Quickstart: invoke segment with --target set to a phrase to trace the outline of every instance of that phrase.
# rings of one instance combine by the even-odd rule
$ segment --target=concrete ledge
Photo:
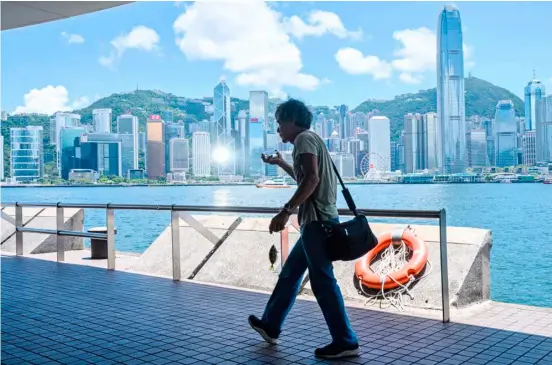
[[[270,218],[245,218],[198,272],[194,279],[198,281],[259,290],[272,290],[278,278],[280,254],[275,265],[275,271],[270,270],[268,252],[273,244],[280,252],[280,235],[267,233]],[[490,231],[479,229],[455,227],[448,227],[447,232],[448,268],[451,305],[459,308],[490,300],[490,264],[489,260],[492,238]],[[429,260],[432,266],[432,271],[411,289],[414,301],[405,296],[403,301],[406,306],[424,309],[441,309],[441,289],[439,235],[439,228],[435,226],[418,225],[413,227],[418,235],[427,242],[429,250]],[[182,277],[187,279],[214,247],[213,243],[201,235],[184,221],[180,219],[181,261]],[[171,235],[169,226],[130,269],[134,271],[167,276],[171,276]],[[348,300],[363,302],[366,298],[358,294],[354,279],[354,262],[335,262],[334,267],[335,274],[344,296]],[[195,215],[194,217],[220,239],[238,216]],[[398,225],[390,224],[372,224],[373,231],[378,234],[395,229]],[[290,251],[299,235],[297,231],[290,226],[289,239]],[[312,295],[308,282],[303,292]]]
[[[39,208],[29,208],[23,207],[23,222],[25,227],[30,228],[56,229],[56,208],[50,208],[43,209]],[[53,252],[57,252],[57,239],[55,235],[42,234],[36,233],[23,233],[23,254],[36,254]],[[64,215],[65,223],[64,230],[81,231],[82,233],[84,226],[84,209],[74,209],[64,208]],[[2,237],[1,250],[8,252],[15,252],[16,248],[15,237],[15,225],[2,218]],[[64,237],[65,250],[82,250],[84,246],[83,238],[75,237]],[[15,219],[15,207],[7,207],[2,211],[14,219]]]

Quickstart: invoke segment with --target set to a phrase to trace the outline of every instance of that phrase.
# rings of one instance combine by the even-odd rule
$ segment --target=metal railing
[[[179,227],[179,219],[181,218],[187,221],[195,221],[199,227],[192,227],[196,229],[204,229],[208,232],[199,232],[206,237],[212,233],[202,226],[190,216],[187,212],[259,214],[276,214],[281,210],[276,208],[250,207],[193,206],[178,205],[115,204],[61,203],[2,203],[3,207],[15,207],[16,255],[23,255],[23,232],[57,235],[57,261],[65,261],[64,237],[77,237],[103,239],[107,241],[107,270],[115,270],[115,221],[114,210],[121,210],[171,211],[172,271],[173,280],[181,281],[180,256],[180,230],[173,227]],[[444,209],[436,211],[358,209],[358,213],[368,217],[393,218],[438,219],[439,223],[440,263],[442,307],[442,319],[444,323],[450,322],[450,311],[447,244],[446,231],[446,213]],[[89,209],[105,209],[107,233],[94,233],[64,230],[64,208]],[[56,230],[48,229],[29,228],[23,226],[23,207],[45,207],[56,208]],[[281,239],[281,264],[283,265],[288,254],[287,240]],[[339,216],[349,216],[353,214],[347,209],[339,209]],[[5,216],[4,211],[1,216]]]

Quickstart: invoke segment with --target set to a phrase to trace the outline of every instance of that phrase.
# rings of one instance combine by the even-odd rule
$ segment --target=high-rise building
[[[389,171],[390,167],[391,152],[390,127],[390,120],[384,116],[374,116],[368,121],[369,147],[369,151],[371,159],[370,163],[375,171],[385,172]]]
[[[543,98],[537,102],[536,121],[536,156],[537,162],[552,162],[552,95],[546,96],[548,97]]]
[[[466,159],[466,146],[465,107],[464,80],[463,39],[460,12],[453,6],[445,6],[439,17],[437,41],[437,111],[440,128],[442,151],[438,163],[440,170],[444,173],[461,173],[465,171]]]
[[[470,167],[487,167],[487,147],[486,143],[487,141],[486,132],[483,128],[478,130],[472,130],[468,132],[466,137],[467,147],[467,165]]]
[[[211,135],[211,140],[215,143],[214,148],[214,155],[218,176],[231,176],[235,175],[236,169],[235,138],[232,134],[232,120],[231,116],[232,108],[230,91],[225,81],[223,79],[214,89],[213,104],[214,102],[213,115],[214,129],[216,134],[215,139]]]
[[[94,131],[97,133],[111,133],[112,129],[112,109],[108,108],[102,109],[93,109],[93,117]]]
[[[421,114],[417,113],[416,114],[410,113],[404,116],[404,135],[405,157],[405,165],[406,173],[411,173],[426,169],[427,168],[428,142],[427,128],[424,119]]]
[[[442,145],[440,139],[441,137],[439,129],[440,126],[438,122],[437,114],[432,112],[424,114],[422,117],[427,133],[427,169],[431,171],[439,170],[439,156],[442,154],[441,149]]]
[[[147,142],[146,133],[144,132],[139,132],[139,149],[145,152],[147,151]]]
[[[5,176],[4,175],[5,171],[4,170],[4,138],[1,134],[0,137],[0,180],[3,180]]]
[[[347,147],[346,151],[353,156],[355,164],[355,176],[360,174],[360,162],[361,162],[358,158],[359,155],[361,151],[361,143],[360,139],[352,138],[354,139],[349,139],[347,142]]]
[[[27,126],[19,128],[10,128],[11,154],[10,161],[11,177],[17,182],[35,182],[43,177],[44,171],[43,148],[43,126]]]
[[[346,137],[346,131],[345,120],[347,116],[348,112],[348,106],[346,105],[341,105],[339,108],[339,135],[340,139],[345,139]]]
[[[165,122],[165,143],[164,141],[165,149],[165,159],[166,173],[170,172],[170,162],[172,158],[170,151],[170,140],[174,138],[185,138],[186,134],[185,133],[185,125],[182,123],[169,123]]]
[[[532,130],[531,131],[527,131],[524,135],[522,139],[522,163],[527,166],[534,166],[537,161],[537,148],[536,150],[537,140],[536,131]]]
[[[210,137],[209,133],[205,132],[196,132],[192,134],[193,164],[192,168],[194,177],[207,177],[211,176],[211,152]]]
[[[264,133],[265,133],[262,121],[258,118],[250,116],[249,121],[249,135],[250,157],[250,176],[258,177],[262,175],[263,171],[263,164],[261,159],[261,155],[264,151]]]
[[[86,128],[80,127],[63,127],[60,131],[60,136],[59,140],[60,144],[60,156],[59,158],[61,167],[59,171],[62,179],[69,180],[69,173],[72,169],[76,169],[80,167],[77,160],[76,147],[82,135],[86,134]]]
[[[335,153],[330,153],[330,154],[333,161],[338,171],[342,178],[351,178],[356,176],[355,159],[353,155],[348,153]]]
[[[83,169],[88,169],[96,171],[102,176],[116,176],[123,177],[122,160],[122,140],[118,134],[105,133],[101,132],[99,133],[89,133],[85,134],[80,137],[80,143],[77,147],[75,154],[78,161],[78,168]]]
[[[517,124],[515,114],[514,105],[511,100],[502,100],[497,103],[494,122],[493,125],[494,140],[495,144],[494,146],[496,155],[496,166],[503,167],[513,166],[517,165],[517,154],[518,150],[517,139]]]
[[[174,173],[185,172],[189,172],[189,140],[184,138],[173,138],[169,141],[170,149],[170,172]]]
[[[538,101],[545,96],[545,87],[542,82],[536,79],[534,74],[533,79],[528,83],[524,90],[525,104],[525,130],[527,131],[536,129],[536,110]]]
[[[330,137],[331,138],[326,139],[326,144],[329,151],[330,152],[340,152],[342,151],[341,140],[337,131],[333,131]]]
[[[128,176],[128,171],[138,169],[139,151],[139,138],[140,138],[138,126],[138,117],[128,114],[117,116],[117,131],[122,140],[122,167],[124,176]]]
[[[61,128],[68,127],[76,127],[80,126],[81,120],[81,116],[78,114],[62,112],[57,112],[50,120],[50,145],[58,146],[59,135]]]
[[[151,115],[147,122],[147,175],[150,180],[166,176],[166,168],[165,164],[166,162],[165,139],[165,124],[159,115]]]
[[[3,121],[7,121],[8,117],[8,113],[6,111],[2,110],[1,112],[1,116],[0,120]],[[3,175],[2,176],[3,178]]]
[[[268,93],[265,91],[259,90],[261,91],[249,91],[249,118],[257,118],[262,125],[263,131],[273,131],[273,126],[269,125],[269,114]]]

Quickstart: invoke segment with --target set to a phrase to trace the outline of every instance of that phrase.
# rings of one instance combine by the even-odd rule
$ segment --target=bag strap
[[[349,209],[353,214],[354,216],[358,216],[356,205],[349,191],[343,181],[341,177],[335,164],[331,158],[331,156],[329,156],[334,171],[342,188],[342,193]],[[313,193],[309,198],[315,210],[315,213],[318,221],[322,221],[320,212],[316,205],[316,203],[312,196],[317,192],[319,185]]]

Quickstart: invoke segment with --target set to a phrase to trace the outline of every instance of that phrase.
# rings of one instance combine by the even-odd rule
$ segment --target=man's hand
[[[264,163],[266,163],[272,165],[280,165],[283,160],[283,159],[280,153],[276,151],[275,156],[273,155],[275,154],[268,155],[262,154],[261,157]]]
[[[290,217],[290,216],[286,211],[282,211],[275,216],[274,216],[270,223],[269,230],[271,234],[275,232],[279,232],[283,230],[284,230],[285,227]]]

